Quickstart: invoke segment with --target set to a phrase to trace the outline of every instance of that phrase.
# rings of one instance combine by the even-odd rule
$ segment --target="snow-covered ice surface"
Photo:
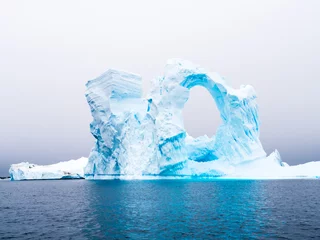
[[[251,85],[242,85],[239,89],[235,89],[228,85],[222,77],[215,73],[209,72],[187,61],[176,59],[168,60],[163,76],[154,79],[147,97],[142,97],[142,82],[140,76],[130,73],[110,69],[97,78],[87,83],[86,97],[93,117],[90,127],[92,135],[96,138],[96,143],[89,156],[88,164],[85,169],[85,178],[90,179],[107,179],[120,178],[124,179],[194,177],[259,178],[286,178],[300,176],[316,177],[320,176],[314,168],[319,169],[319,163],[290,167],[285,163],[281,161],[280,154],[276,151],[267,156],[259,139],[259,117],[255,91]],[[214,136],[203,136],[194,139],[185,131],[182,116],[182,110],[189,97],[190,89],[195,86],[201,86],[207,89],[217,105],[222,121]]]
[[[11,180],[30,180],[41,179],[45,180],[52,179],[77,179],[84,178],[84,167],[87,165],[88,159],[84,157],[77,160],[72,160],[58,163],[50,165],[40,165],[32,164],[27,162],[23,162],[18,164],[12,164],[9,170],[9,175],[10,173]]]
[[[281,161],[280,153],[276,150],[266,158],[259,159],[254,161],[245,162],[236,166],[234,170],[222,178],[226,178],[233,179],[231,178],[240,179],[283,179],[306,178],[320,178],[320,161],[314,162],[310,162],[303,164],[298,165],[290,166],[286,163]]]

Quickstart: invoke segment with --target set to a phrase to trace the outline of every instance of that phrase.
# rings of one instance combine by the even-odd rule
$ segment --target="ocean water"
[[[18,182],[1,180],[0,185],[0,239],[312,239],[320,239],[320,180],[219,180],[209,181],[187,180],[122,181],[118,180],[110,181],[65,180],[57,181],[26,181]]]

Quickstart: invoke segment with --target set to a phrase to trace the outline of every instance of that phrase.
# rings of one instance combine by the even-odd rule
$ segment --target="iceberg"
[[[152,80],[151,90],[146,97],[142,97],[142,81],[140,76],[132,73],[110,69],[97,78],[87,82],[85,94],[93,119],[90,125],[90,131],[96,140],[95,145],[91,151],[89,157],[43,166],[26,162],[11,165],[9,172],[12,180],[89,178],[90,179],[132,179],[195,178],[252,179],[314,178],[320,178],[320,162],[311,162],[295,166],[290,166],[281,160],[280,153],[276,150],[267,156],[259,139],[260,126],[255,91],[251,85],[242,85],[239,89],[235,89],[228,85],[224,79],[216,73],[209,72],[187,61],[176,59],[172,59],[168,61],[163,75]],[[188,100],[190,90],[195,86],[202,86],[210,93],[218,108],[222,122],[214,136],[202,136],[195,139],[187,133],[184,127],[182,113],[185,104]]]
[[[37,180],[70,179],[84,179],[84,167],[87,165],[88,159],[84,157],[77,160],[71,160],[50,165],[40,165],[32,164],[27,162],[23,162],[18,164],[12,164],[9,170],[11,180]]]
[[[138,178],[152,176],[166,177],[173,176],[205,176],[220,177],[232,174],[245,163],[263,159],[282,165],[280,155],[276,152],[267,157],[259,138],[259,127],[258,108],[256,100],[256,93],[251,85],[242,85],[239,89],[235,89],[228,85],[224,79],[216,73],[209,72],[187,61],[176,59],[172,59],[167,62],[163,76],[155,78],[152,82],[151,90],[146,97],[142,97],[142,81],[140,76],[132,73],[110,69],[97,78],[87,82],[85,95],[90,108],[93,119],[90,125],[90,131],[97,141],[89,156],[88,163],[85,169],[85,177],[89,179],[114,178],[122,177],[129,178]],[[211,137],[203,136],[196,138],[189,136],[184,127],[182,113],[185,104],[188,100],[190,90],[195,86],[201,86],[207,89],[217,105],[223,123],[218,128],[215,135]]]

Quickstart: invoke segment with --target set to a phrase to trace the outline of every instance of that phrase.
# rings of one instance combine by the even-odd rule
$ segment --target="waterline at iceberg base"
[[[255,92],[252,86],[244,85],[237,89],[233,89],[218,74],[206,71],[187,61],[176,59],[168,60],[163,76],[153,79],[150,91],[146,98],[142,97],[142,81],[140,76],[130,73],[110,69],[97,78],[87,83],[86,96],[93,118],[90,128],[92,134],[97,141],[86,162],[73,163],[75,171],[67,170],[67,177],[58,174],[49,179],[60,178],[72,178],[72,176],[83,176],[87,179],[152,179],[175,178],[243,178],[255,179],[274,178],[318,178],[320,174],[320,162],[313,162],[291,167],[281,160],[280,153],[276,150],[267,157],[259,138],[259,127],[258,109]],[[215,101],[223,123],[217,129],[215,136],[209,137],[205,135],[197,138],[190,137],[184,128],[182,116],[182,111],[189,97],[190,89],[196,86],[201,86],[207,89]],[[43,167],[31,168],[26,167],[27,163],[13,165],[10,169],[11,180],[34,179],[42,179],[42,176],[49,176],[47,172],[43,173]],[[85,166],[83,171],[77,175],[77,166]],[[55,173],[65,173],[65,169],[55,169]]]
[[[216,177],[212,175],[206,175],[199,176],[195,175],[191,176],[170,176],[148,175],[143,175],[139,176],[135,175],[96,175],[94,179],[122,179],[126,180],[139,179],[146,179],[150,180],[155,179],[287,179],[306,178],[310,179],[319,178],[320,162],[311,162],[304,164],[293,166],[279,164],[278,157],[270,154],[270,157],[254,161],[245,162],[245,163],[234,166],[227,166],[225,170],[229,170],[223,177]],[[12,165],[9,171],[11,180],[44,180],[67,179],[84,179],[84,169],[89,159],[84,157],[77,160],[72,160],[50,165],[41,165],[31,164],[27,162]]]

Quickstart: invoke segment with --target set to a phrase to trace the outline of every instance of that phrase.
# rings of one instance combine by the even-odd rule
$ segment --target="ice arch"
[[[218,128],[222,122],[220,114],[215,102],[211,95],[207,90],[207,89],[201,86],[195,86],[190,89],[189,99],[185,104],[182,112],[183,116],[184,127],[188,135],[195,137],[199,137],[205,135],[211,137],[215,135]]]
[[[205,70],[194,65],[189,62],[174,59],[168,61],[165,70],[165,74],[155,82],[153,91],[151,92],[158,113],[155,119],[156,123],[161,130],[158,134],[161,143],[159,147],[162,155],[170,162],[177,158],[172,151],[162,151],[162,147],[166,150],[171,148],[165,147],[173,141],[185,151],[180,159],[187,158],[194,161],[209,161],[225,159],[236,164],[244,160],[252,160],[260,156],[266,156],[259,139],[259,124],[255,92],[252,86],[248,85],[242,85],[239,90],[228,86],[224,79],[215,73],[205,71]],[[194,139],[186,138],[186,132],[183,126],[182,117],[182,110],[189,97],[190,89],[195,86],[201,86],[207,89],[215,101],[221,117],[222,123],[217,130],[216,135],[212,138],[205,137]]]
[[[198,74],[194,73],[196,74],[187,75],[184,79],[180,84],[182,86],[188,89],[189,90],[194,87],[197,86],[201,86],[207,89],[213,98],[224,120],[226,117],[224,113],[224,100],[223,95],[226,91],[220,84],[220,88],[216,82],[212,79],[206,74],[200,73]],[[221,79],[221,78],[217,76],[217,78]]]
[[[93,118],[90,128],[92,134],[96,139],[96,143],[90,154],[88,163],[85,172],[87,178],[98,178],[106,176],[114,176],[173,175],[193,175],[206,174],[212,176],[220,176],[225,174],[225,169],[218,168],[224,164],[231,166],[247,161],[265,157],[265,153],[259,139],[259,123],[257,109],[256,96],[252,87],[248,85],[235,89],[231,87],[217,74],[209,72],[187,61],[174,59],[167,62],[163,76],[153,79],[151,90],[146,98],[142,98],[142,82],[140,76],[122,71],[109,70],[97,78],[88,82],[86,96]],[[188,136],[183,125],[182,111],[189,96],[190,89],[195,86],[201,86],[207,89],[215,101],[221,117],[222,123],[217,130],[216,135],[212,138],[204,136],[195,139]]]

